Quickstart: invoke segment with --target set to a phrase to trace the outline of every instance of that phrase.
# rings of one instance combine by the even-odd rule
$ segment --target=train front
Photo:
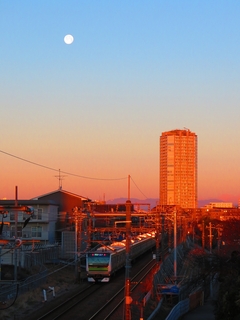
[[[86,267],[88,282],[109,282],[110,276],[110,253],[108,252],[88,252],[86,258]]]

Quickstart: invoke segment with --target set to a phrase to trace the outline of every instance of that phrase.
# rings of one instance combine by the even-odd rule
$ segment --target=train
[[[102,246],[96,250],[86,253],[86,266],[87,278],[88,282],[109,282],[112,275],[118,270],[125,266],[126,262],[126,249],[125,240],[119,242],[114,242],[107,246]],[[153,248],[156,244],[155,235],[151,234],[142,234],[144,235],[139,235],[131,239],[130,252],[129,258],[133,260],[144,253]]]

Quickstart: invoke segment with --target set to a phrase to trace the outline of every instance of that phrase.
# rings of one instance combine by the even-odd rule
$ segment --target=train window
[[[107,266],[109,264],[110,256],[108,255],[99,255],[95,256],[88,256],[88,265],[92,265]]]

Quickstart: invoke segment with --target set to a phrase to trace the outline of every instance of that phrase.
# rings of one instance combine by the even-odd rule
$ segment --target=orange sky
[[[62,183],[65,190],[95,199],[127,197],[127,176],[131,175],[137,186],[131,183],[131,196],[140,199],[159,197],[159,138],[162,132],[186,127],[198,135],[198,199],[229,199],[236,202],[240,197],[240,149],[238,145],[240,138],[239,122],[240,116],[240,64],[239,17],[240,1],[225,2],[207,1],[94,1],[60,1],[25,1],[0,1],[1,74],[0,81],[0,99],[1,143],[0,150],[54,169],[48,170],[17,159],[0,152],[0,198],[14,198],[15,185],[19,186],[19,198],[29,198],[56,190],[59,186],[56,176],[58,170],[91,178],[87,179],[66,174]],[[69,46],[63,40],[65,35],[71,33],[75,41]],[[124,180],[95,180],[125,178]]]

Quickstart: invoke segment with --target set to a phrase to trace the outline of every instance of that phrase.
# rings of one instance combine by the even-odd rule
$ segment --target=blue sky
[[[0,35],[1,39],[0,56],[0,98],[1,108],[0,113],[2,136],[0,150],[54,168],[88,177],[113,178],[132,176],[139,189],[132,187],[132,196],[140,198],[149,197],[158,197],[159,175],[159,136],[165,131],[187,127],[198,135],[199,169],[199,199],[209,197],[235,200],[240,198],[239,166],[240,154],[238,143],[240,136],[239,123],[240,115],[239,101],[240,95],[240,23],[240,1],[140,1],[83,1],[79,0],[57,1],[0,0]],[[58,188],[54,173],[20,161],[0,153],[0,174],[5,182],[0,188],[0,198],[6,197],[11,198],[14,193],[14,186],[19,185],[26,198]],[[63,181],[64,189],[94,198],[101,198],[104,193],[108,199],[127,195],[126,182],[111,183],[68,176]],[[69,33],[75,37],[71,45],[64,44],[63,37]],[[38,177],[38,188],[34,176]]]

